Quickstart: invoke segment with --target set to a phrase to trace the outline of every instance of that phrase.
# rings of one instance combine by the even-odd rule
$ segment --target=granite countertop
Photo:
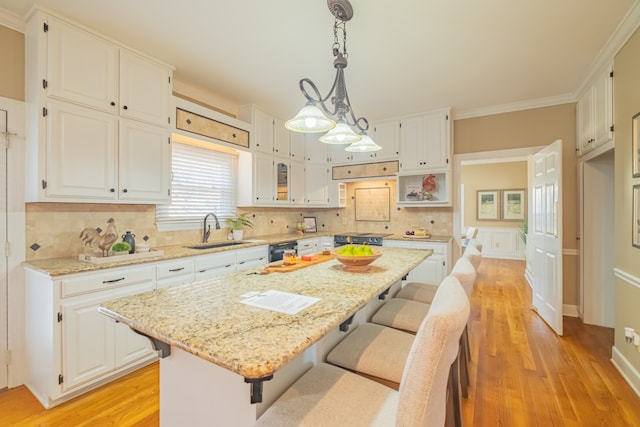
[[[149,336],[186,351],[247,378],[262,378],[273,373],[356,312],[368,302],[396,282],[431,254],[428,250],[397,248],[381,248],[383,255],[374,262],[367,273],[347,273],[338,261],[334,259],[289,273],[256,274],[260,269],[250,269],[195,283],[175,286],[119,299],[105,303],[98,309],[103,313]],[[274,290],[321,298],[322,299],[294,316],[241,304],[241,295],[251,291],[263,291]]]
[[[200,243],[155,247],[150,250],[160,250],[164,252],[162,256],[138,259],[122,259],[112,263],[98,264],[82,261],[75,257],[56,258],[40,260],[24,261],[23,266],[54,277],[70,274],[94,271],[111,268],[122,267],[169,260],[241,249],[250,247],[273,244],[306,238],[333,235],[332,233],[319,232],[321,233],[305,234],[300,235],[289,233],[253,236],[243,240],[244,243],[225,247],[204,249],[194,249],[187,247],[202,244]],[[212,241],[208,243],[217,243]]]
[[[389,236],[384,237],[385,240],[395,240],[410,241],[423,242],[444,243],[448,243],[452,240],[452,236],[440,235],[433,235],[429,237],[407,237],[401,234],[394,234]]]

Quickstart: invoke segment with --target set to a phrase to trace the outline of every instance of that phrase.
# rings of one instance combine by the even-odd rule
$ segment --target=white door
[[[538,313],[558,335],[563,335],[563,323],[562,310],[563,306],[562,267],[562,140],[557,140],[552,144],[529,157],[530,183],[530,207],[528,244],[532,244],[533,307]]]
[[[9,141],[9,137],[7,121],[7,111],[0,109],[0,141],[5,142],[0,149],[0,243],[7,242],[7,176],[6,172],[7,162],[7,148]],[[8,338],[7,334],[8,326],[8,314],[7,259],[6,255],[0,258],[0,355],[6,355],[8,352]],[[5,357],[0,357],[0,389],[8,386],[8,360],[3,360]]]

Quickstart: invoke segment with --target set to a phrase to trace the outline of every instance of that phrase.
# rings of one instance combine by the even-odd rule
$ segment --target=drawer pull
[[[114,283],[124,280],[126,279],[123,276],[122,278],[110,280],[106,280],[102,282],[103,284]]]
[[[170,269],[169,272],[177,272],[183,270],[184,270],[185,267],[180,267],[182,268]]]

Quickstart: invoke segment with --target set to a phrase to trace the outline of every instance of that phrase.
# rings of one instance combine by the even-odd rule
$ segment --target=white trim
[[[9,132],[16,134],[10,137],[10,144],[7,156],[8,168],[7,166],[8,186],[7,193],[9,214],[8,219],[7,239],[10,245],[10,249],[7,255],[8,269],[8,343],[11,354],[11,361],[8,372],[8,387],[14,387],[24,383],[24,271],[21,264],[25,259],[25,228],[24,177],[22,172],[25,162],[25,104],[21,101],[0,97],[0,108],[7,111],[8,127]]]
[[[636,276],[622,270],[618,268],[614,268],[613,271],[614,272],[614,276],[624,281],[630,285],[640,289],[640,278]]]
[[[455,120],[459,120],[483,116],[513,112],[525,110],[552,106],[576,102],[578,98],[573,94],[565,94],[556,96],[522,101],[506,104],[491,106],[466,109],[455,111],[452,115]]]
[[[640,374],[624,355],[614,346],[612,349],[612,356],[611,361],[616,368],[622,376],[630,386],[636,394],[636,395],[640,397]]]
[[[25,20],[18,15],[4,8],[0,8],[0,25],[4,26],[24,34],[25,28]]]
[[[578,309],[576,305],[564,304],[563,305],[563,316],[574,317],[576,318],[579,317],[579,313]]]

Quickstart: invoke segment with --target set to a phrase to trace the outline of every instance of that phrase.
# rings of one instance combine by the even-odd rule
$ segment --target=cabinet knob
[[[112,192],[115,192],[115,190],[116,189],[112,188],[111,187],[110,192],[114,193]]]
[[[124,110],[127,110],[128,108],[127,104],[126,106],[125,104],[123,107]]]
[[[235,138],[236,138],[236,134],[234,133],[232,133],[232,137]]]
[[[192,122],[190,119],[187,119],[186,122],[189,126]]]
[[[116,105],[114,101],[111,101],[110,104],[111,106],[115,106]]]
[[[127,193],[129,191],[126,189],[127,188],[123,189],[123,193]]]

